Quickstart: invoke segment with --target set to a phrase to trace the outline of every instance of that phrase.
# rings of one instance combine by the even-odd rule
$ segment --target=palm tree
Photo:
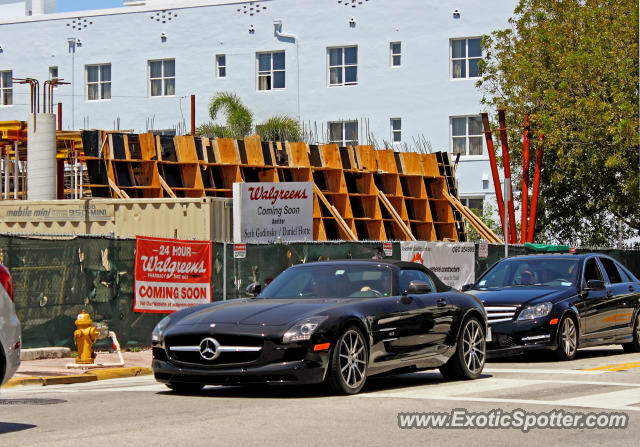
[[[200,125],[195,134],[212,138],[216,137],[241,139],[250,134],[253,127],[253,115],[236,94],[231,92],[219,92],[210,99],[209,106],[209,114],[212,120],[215,120],[220,111],[226,112],[226,125],[222,126],[211,122]]]

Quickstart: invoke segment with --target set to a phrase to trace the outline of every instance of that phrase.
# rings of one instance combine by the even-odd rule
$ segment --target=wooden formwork
[[[349,240],[466,240],[458,208],[452,206],[450,198],[457,198],[457,189],[448,154],[399,153],[389,149],[375,150],[372,146],[340,147],[334,144],[310,145],[303,142],[264,142],[256,135],[239,140],[219,138],[212,139],[189,136],[163,136],[108,133],[95,131],[100,137],[84,138],[101,149],[90,149],[85,161],[93,166],[91,184],[96,193],[107,191],[111,197],[231,197],[233,182],[314,182],[314,240],[344,239]],[[100,162],[106,175],[100,176]]]

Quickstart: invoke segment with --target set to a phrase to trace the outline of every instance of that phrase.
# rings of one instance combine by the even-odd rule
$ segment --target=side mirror
[[[605,285],[604,281],[600,280],[597,280],[591,279],[587,281],[587,289],[592,290],[601,290],[605,289]]]
[[[403,292],[404,297],[409,294],[426,294],[431,292],[431,286],[427,283],[422,281],[414,280],[416,281],[411,281],[409,285],[407,290]]]
[[[259,295],[263,286],[260,283],[256,282],[249,284],[246,289],[246,293],[255,297]]]
[[[473,283],[469,283],[462,286],[461,291],[465,292],[472,289],[474,285]]]

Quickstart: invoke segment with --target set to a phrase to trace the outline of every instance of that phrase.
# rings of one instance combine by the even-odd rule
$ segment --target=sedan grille
[[[519,306],[485,306],[485,311],[486,309],[489,324],[499,323],[503,322],[512,321]]]
[[[223,334],[193,334],[188,335],[168,337],[165,339],[168,355],[172,360],[183,363],[213,367],[224,365],[233,365],[253,362],[259,358],[265,341],[261,337],[253,336],[238,336]],[[201,343],[206,339],[214,339],[217,345],[212,342],[207,345],[211,350],[201,355]]]

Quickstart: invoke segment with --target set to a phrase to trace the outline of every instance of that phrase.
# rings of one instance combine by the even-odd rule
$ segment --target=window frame
[[[479,208],[473,208],[469,205],[469,201],[472,200],[481,200],[482,202],[482,208],[479,209],[479,210],[482,214],[484,211],[485,197],[483,196],[466,196],[464,197],[460,197],[460,202],[464,204],[467,208],[472,209],[477,209]]]
[[[100,63],[96,64],[85,64],[85,97],[86,101],[90,102],[103,101],[110,101],[112,97],[112,86],[111,63]],[[89,67],[97,67],[98,77],[98,81],[94,82],[89,82]],[[89,99],[89,85],[98,85],[98,98],[94,99]],[[102,81],[102,66],[109,66],[109,71],[110,77],[109,81]],[[109,98],[102,98],[102,84],[109,84]]]
[[[13,106],[13,70],[2,70],[0,73],[0,107],[6,107]],[[4,82],[4,76],[5,72],[9,74],[10,81],[10,85],[6,86]],[[10,102],[5,102],[5,92],[9,92],[10,96]]]
[[[483,139],[484,133],[482,129],[479,134],[469,134],[470,118],[473,118],[478,120],[482,119],[477,115],[457,115],[449,117],[449,142],[450,152],[454,154],[460,153],[455,150],[454,139],[460,139],[464,138],[465,142],[465,152],[460,152],[461,157],[469,157],[482,158],[486,156]],[[454,126],[454,119],[465,118],[465,136],[457,135],[453,136]],[[480,140],[481,152],[480,154],[469,154],[470,146],[470,138],[478,139]]]
[[[59,66],[49,66],[49,80],[60,79],[59,72]],[[54,68],[55,70],[56,76],[52,76],[52,72]],[[58,87],[59,86],[54,84],[52,88],[57,89]]]
[[[480,40],[480,45],[482,40],[481,36],[469,36],[471,37],[449,38],[449,77],[451,81],[480,79],[480,76],[469,76],[469,60],[482,60],[483,56],[482,46],[480,47],[481,53],[480,57],[475,56],[471,57],[469,55],[469,40]],[[465,41],[465,56],[454,58],[453,55],[453,41]],[[454,77],[454,61],[461,61],[464,60],[465,76]]]
[[[358,120],[340,120],[338,121],[328,121],[328,129],[329,133],[328,138],[330,144],[336,144],[340,147],[345,147],[350,145],[353,147],[357,146],[359,142],[358,138],[358,130],[359,124]],[[341,140],[335,140],[331,138],[331,124],[341,124]],[[345,126],[351,123],[355,123],[355,134],[356,138],[355,140],[347,139],[346,130]]]
[[[327,74],[327,87],[337,87],[356,86],[359,84],[358,75],[358,44],[353,45],[333,46],[326,48]],[[354,63],[346,64],[345,59],[345,50],[348,48],[356,48],[356,62]],[[338,49],[342,50],[341,64],[337,65],[331,65],[331,59],[330,54],[331,50],[336,50]],[[340,69],[342,77],[341,76],[342,81],[339,83],[331,83],[331,69]],[[346,82],[346,69],[349,67],[355,67],[355,82]]]
[[[216,78],[219,79],[226,79],[227,77],[227,71],[226,54],[216,54],[215,58],[216,68]],[[220,62],[220,58],[224,58],[224,62],[221,66]],[[221,69],[224,70],[224,75],[220,75]]]
[[[151,59],[147,60],[147,75],[148,97],[153,98],[176,97],[176,81],[177,77],[176,69],[175,58],[166,58],[164,59]],[[154,62],[161,62],[162,72],[160,78],[151,78],[151,64]],[[161,80],[161,95],[152,95],[152,80]],[[174,72],[173,76],[165,76],[165,62],[170,62],[168,61],[173,61],[174,67]],[[166,81],[173,79],[173,85],[174,93],[171,95],[164,94],[166,87]]]
[[[395,118],[390,118],[390,126],[391,140],[392,144],[401,144],[402,142],[402,118],[398,117],[393,117]],[[400,125],[399,124],[399,129],[394,129],[394,121],[398,121]],[[395,141],[395,134],[399,135],[399,139]]]
[[[397,68],[402,67],[402,42],[400,41],[392,41],[394,42],[390,42],[389,47],[390,55],[390,59],[389,63],[391,68]],[[394,53],[393,45],[397,45],[395,44],[399,45],[399,51],[398,53]],[[397,56],[399,59],[399,63],[397,64],[394,63],[394,56]]]
[[[255,52],[256,74],[256,91],[261,92],[277,90],[275,91],[281,91],[286,89],[286,54],[285,50],[274,50],[270,51]],[[259,61],[259,55],[270,55],[270,68],[267,74],[267,70],[260,70]],[[274,69],[274,54],[283,54],[284,65],[282,69]],[[282,72],[284,75],[284,87],[274,87],[275,72]],[[260,78],[270,78],[270,88],[260,89]]]

